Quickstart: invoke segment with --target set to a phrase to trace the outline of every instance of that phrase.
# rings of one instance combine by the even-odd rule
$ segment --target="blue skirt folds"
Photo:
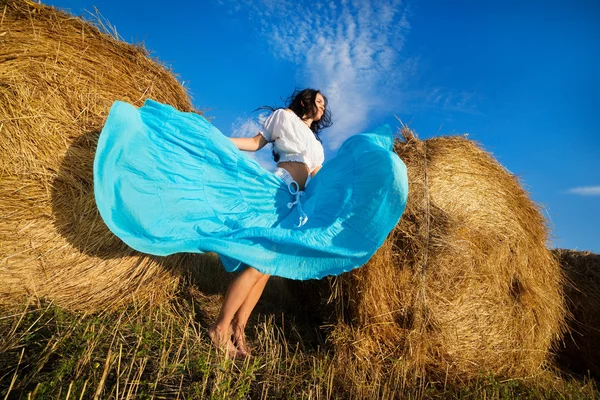
[[[227,271],[239,270],[249,265],[264,273],[301,280],[337,275],[365,264],[380,246],[401,217],[407,201],[408,183],[406,166],[392,150],[393,136],[388,125],[371,132],[355,135],[345,141],[334,158],[328,161],[309,183],[298,203],[289,207],[296,199],[282,179],[266,170],[252,158],[240,151],[231,141],[199,114],[181,112],[169,106],[148,99],[141,109],[120,101],[114,103],[100,136],[94,162],[94,192],[100,214],[110,230],[132,248],[145,253],[164,256],[181,252],[217,252]],[[301,224],[303,215],[309,218]]]

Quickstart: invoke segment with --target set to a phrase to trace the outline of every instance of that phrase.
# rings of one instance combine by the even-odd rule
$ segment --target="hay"
[[[179,279],[176,267],[199,262],[197,257],[189,255],[163,258],[150,257],[136,253],[109,232],[98,214],[93,197],[92,163],[99,133],[111,105],[116,100],[125,100],[139,107],[147,97],[169,104],[183,111],[193,110],[188,96],[171,72],[151,59],[143,48],[127,44],[104,33],[90,23],[47,6],[22,1],[0,0],[0,168],[0,302],[7,304],[29,295],[48,298],[63,306],[76,309],[92,309],[112,307],[132,297],[142,301],[161,299],[173,292]]]
[[[405,142],[396,142],[396,150],[408,166],[411,192],[405,215],[384,246],[365,267],[335,279],[332,285],[336,324],[330,335],[340,361],[362,365],[365,378],[376,361],[421,377],[424,373],[468,377],[487,372],[511,376],[536,373],[547,361],[551,344],[561,333],[564,310],[561,292],[562,276],[557,262],[545,248],[547,233],[543,218],[515,177],[506,172],[496,161],[465,138],[453,137],[420,141],[405,132]],[[145,256],[131,250],[107,230],[97,213],[92,192],[92,161],[98,135],[111,103],[119,98],[139,106],[149,97],[188,112],[191,108],[188,97],[171,73],[148,58],[146,51],[106,35],[88,23],[46,6],[20,1],[0,0],[0,211],[0,302],[13,302],[26,295],[44,296],[66,307],[78,309],[111,308],[133,297],[144,300],[160,299],[173,293],[179,279],[178,267],[186,268],[198,262],[197,256],[188,255],[160,258]]]
[[[407,165],[409,178],[409,198],[405,214],[384,245],[366,266],[332,280],[331,295],[335,308],[331,338],[341,363],[359,366],[351,373],[368,376],[374,362],[384,363],[397,376],[419,378],[425,375],[442,379],[466,379],[489,373],[514,377],[538,373],[548,363],[552,346],[563,330],[564,308],[561,287],[563,279],[558,264],[546,247],[547,231],[544,219],[517,179],[488,154],[464,137],[442,137],[421,141],[405,128],[403,141],[395,141],[395,150]]]
[[[600,255],[588,252],[559,249],[553,252],[559,261],[567,278],[565,286],[565,292],[567,308],[569,312],[568,324],[569,332],[564,339],[564,344],[559,348],[558,359],[560,365],[567,367],[572,371],[584,374],[590,373],[598,379],[600,378]]]

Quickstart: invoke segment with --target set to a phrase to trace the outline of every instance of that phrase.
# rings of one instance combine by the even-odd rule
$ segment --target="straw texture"
[[[340,363],[360,367],[343,369],[349,374],[363,374],[365,381],[383,368],[417,378],[427,375],[463,379],[491,372],[512,377],[534,374],[547,364],[554,344],[564,330],[563,276],[558,263],[546,247],[547,231],[544,219],[516,178],[473,142],[461,137],[443,137],[421,141],[405,129],[403,139],[395,142],[395,150],[407,166],[410,190],[405,214],[382,247],[366,266],[332,280],[327,293],[333,306],[331,339]],[[112,103],[120,99],[140,107],[148,97],[184,111],[192,111],[187,94],[168,70],[149,59],[144,49],[123,43],[84,21],[45,6],[22,1],[0,0],[0,283],[0,302],[13,302],[27,295],[47,297],[68,308],[91,310],[115,306],[134,297],[147,300],[167,298],[177,289],[180,268],[194,271],[199,256],[183,255],[158,258],[137,254],[109,232],[99,217],[93,197],[92,166],[98,135]],[[205,263],[219,263],[214,257]]]
[[[461,379],[489,373],[511,376],[524,376],[536,373],[549,362],[553,344],[561,336],[565,312],[562,294],[563,277],[558,264],[546,247],[547,229],[543,217],[517,179],[500,165],[492,156],[464,137],[440,137],[422,141],[407,129],[403,130],[403,140],[396,140],[395,149],[408,168],[410,190],[408,204],[402,219],[385,244],[365,267],[331,281],[331,302],[335,305],[332,338],[341,363],[362,362],[367,380],[375,357],[398,373],[418,378],[426,375]]]
[[[598,379],[600,375],[600,255],[584,251],[558,249],[553,252],[559,260],[567,279],[565,283],[565,293],[567,308],[569,313],[568,322],[569,331],[564,338],[564,343],[559,347],[558,358],[560,364],[567,367],[571,370],[587,375],[588,371]]]
[[[115,100],[124,100],[139,106],[149,97],[170,104],[183,111],[191,111],[192,107],[187,94],[169,70],[150,59],[143,48],[125,43],[101,31],[90,23],[47,6],[22,1],[0,0],[0,303],[14,302],[22,296],[32,295],[49,298],[64,306],[81,309],[109,308],[132,296],[141,300],[162,298],[173,291],[179,279],[173,268],[189,263],[197,262],[197,258],[182,255],[163,259],[141,256],[112,235],[101,221],[95,205],[93,193],[92,164],[98,136],[110,107]]]

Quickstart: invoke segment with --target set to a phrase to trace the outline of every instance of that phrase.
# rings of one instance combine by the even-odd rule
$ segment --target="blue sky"
[[[195,107],[203,109],[221,131],[229,136],[254,136],[259,116],[251,111],[262,105],[280,106],[294,88],[313,87],[321,89],[329,99],[335,125],[322,133],[327,157],[332,157],[344,138],[387,122],[398,127],[394,114],[424,138],[445,134],[467,134],[495,156],[508,170],[520,177],[534,201],[543,207],[552,235],[549,246],[600,252],[600,3],[596,0],[552,1],[443,1],[439,0],[311,2],[282,0],[177,2],[170,6],[158,1],[53,0],[46,2],[90,19],[95,6],[126,42],[143,43],[153,56],[170,66],[191,94]],[[268,147],[255,156],[265,167],[272,168]]]

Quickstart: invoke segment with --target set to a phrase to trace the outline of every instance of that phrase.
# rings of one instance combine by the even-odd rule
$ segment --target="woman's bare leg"
[[[218,319],[209,329],[209,335],[214,345],[227,351],[230,356],[235,356],[237,352],[230,338],[231,332],[231,322],[234,316],[247,299],[254,287],[264,275],[252,267],[249,267],[235,278],[228,288]]]
[[[245,338],[245,328],[250,315],[255,307],[263,292],[270,275],[264,274],[253,287],[246,299],[235,314],[231,324],[236,345],[241,354],[245,356],[249,354],[249,351],[246,345]]]

